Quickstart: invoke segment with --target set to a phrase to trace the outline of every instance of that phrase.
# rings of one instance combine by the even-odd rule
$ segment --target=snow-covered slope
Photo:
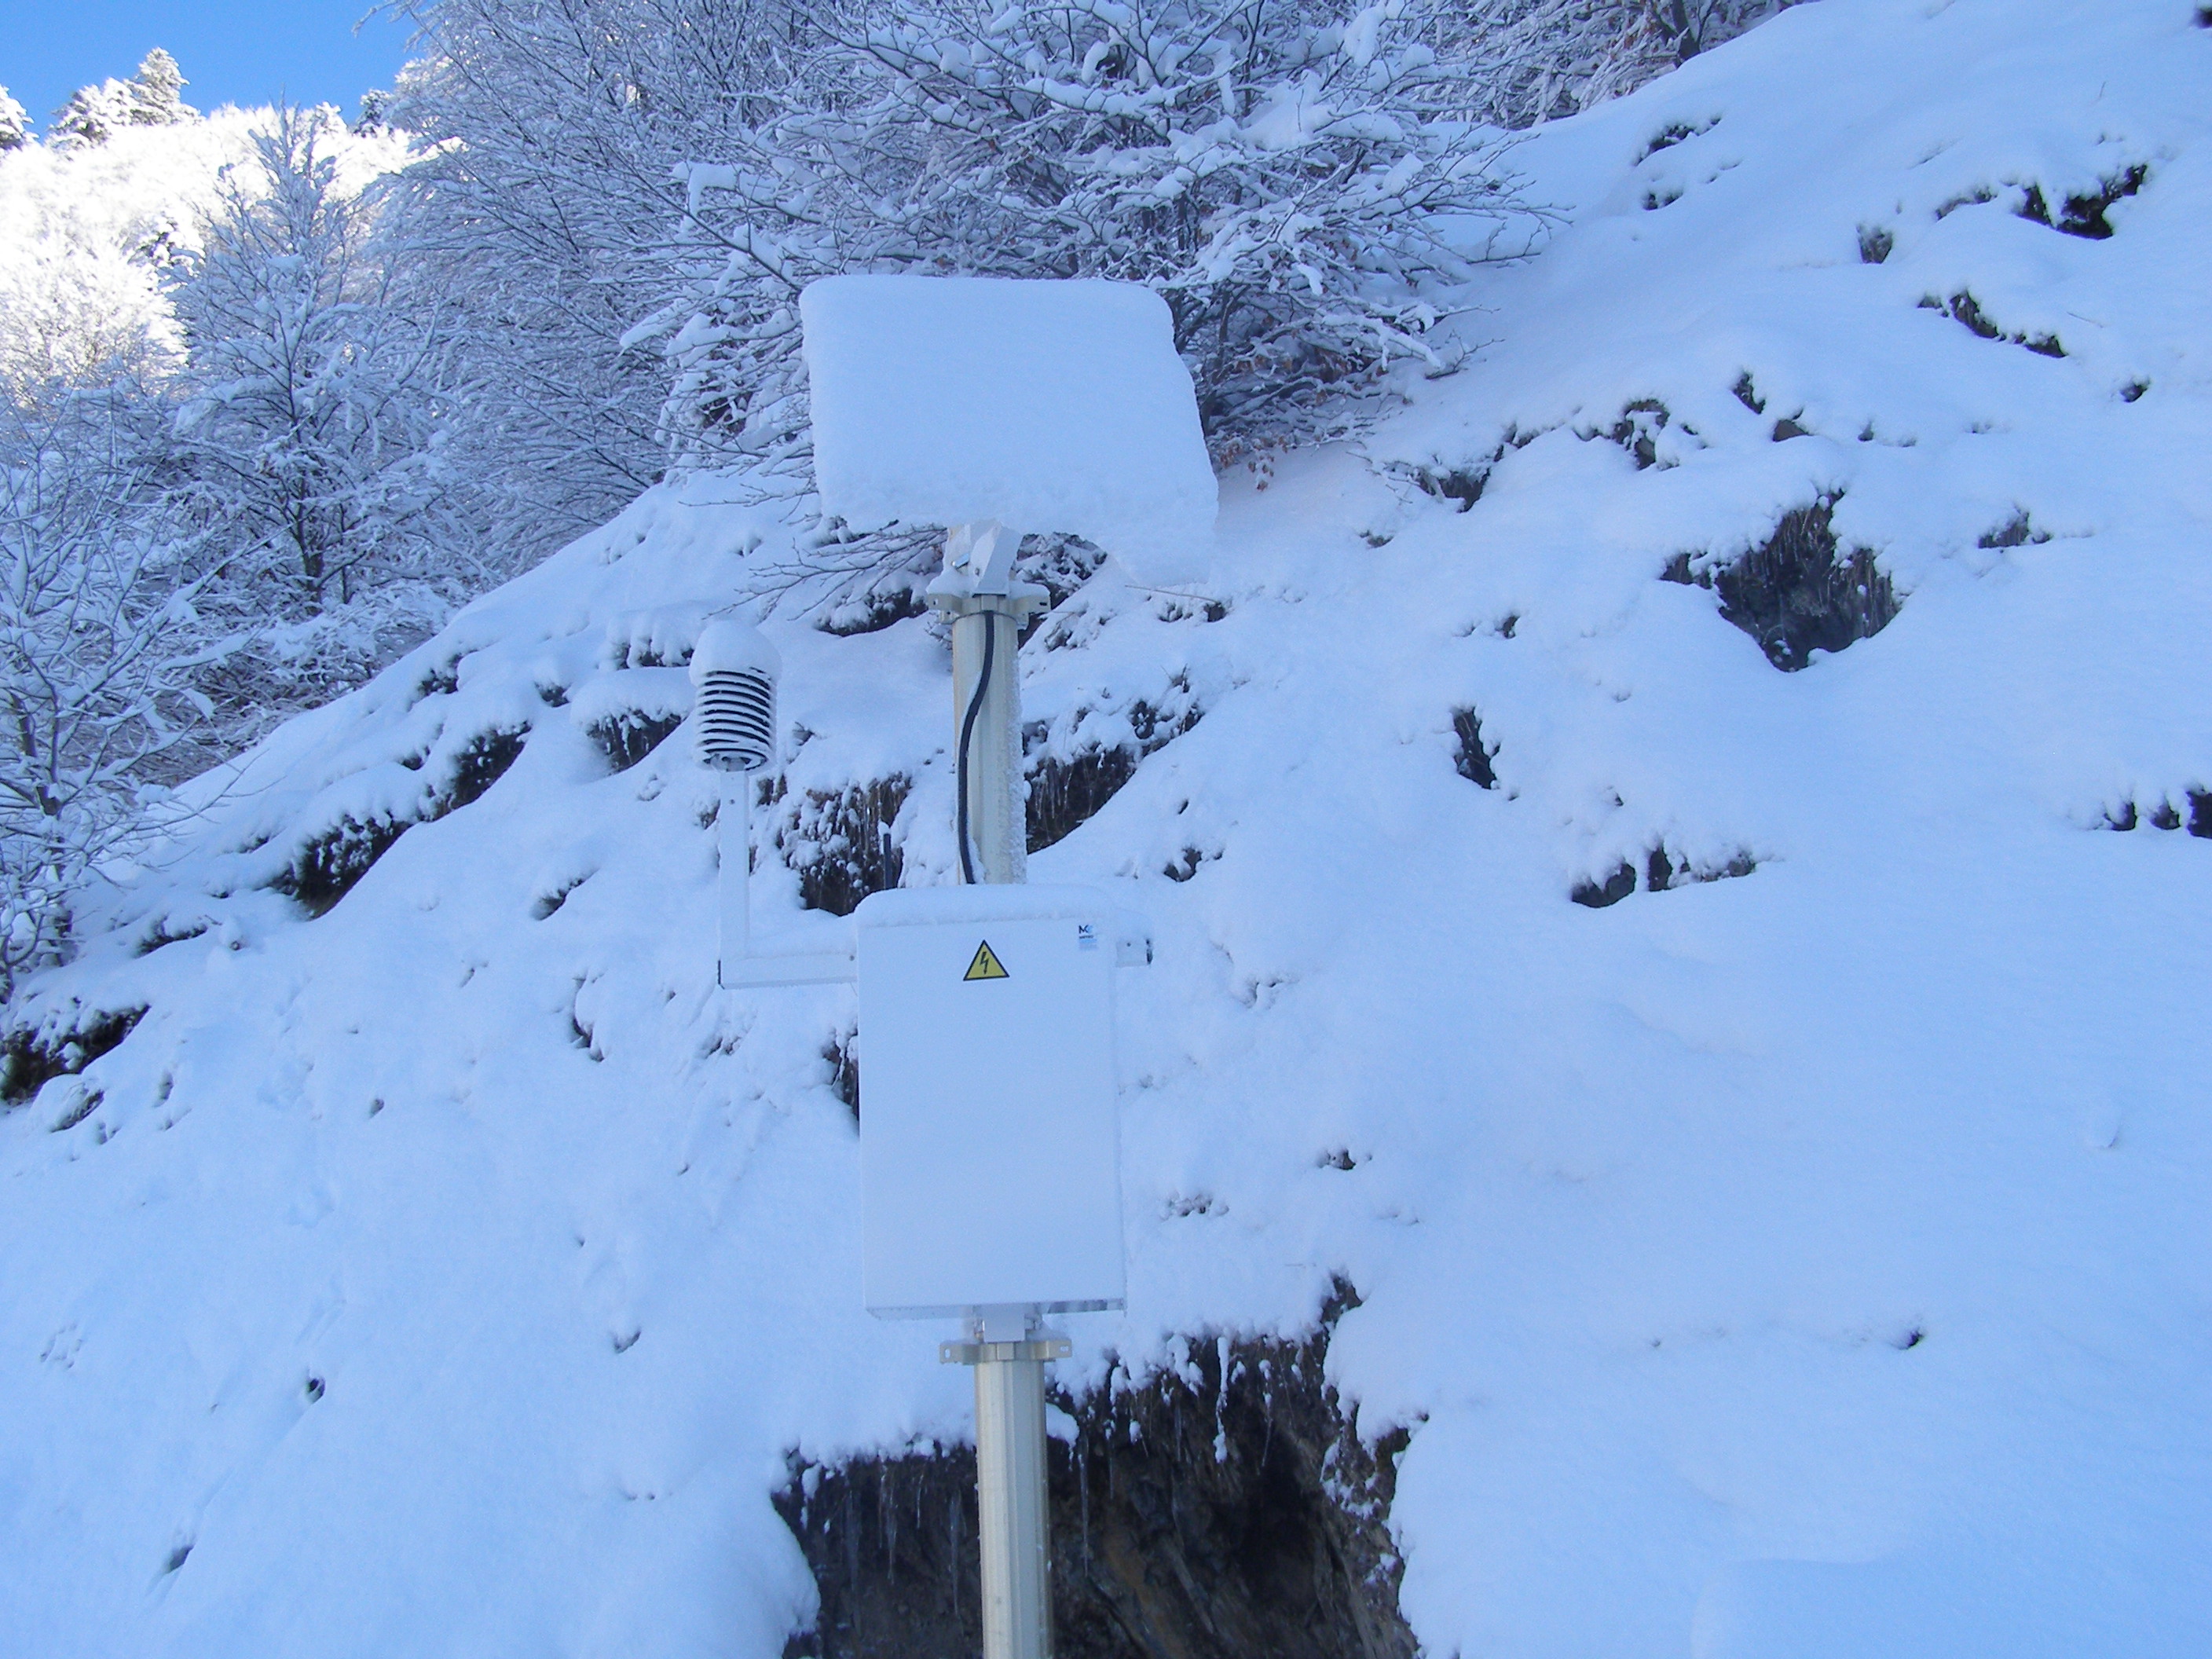
[[[161,284],[163,270],[179,255],[199,246],[201,219],[218,209],[221,174],[252,156],[252,133],[268,124],[270,111],[225,106],[206,117],[161,126],[120,126],[102,144],[28,145],[0,155],[0,375],[78,370],[110,353],[149,344],[156,353],[173,352],[180,343]],[[337,158],[342,187],[355,191],[406,160],[405,142],[390,132],[350,133],[339,125],[333,110],[322,151]]]
[[[1109,566],[1065,601],[1023,653],[1042,781],[1097,745],[1152,750],[1103,810],[1031,861],[1032,879],[1105,881],[1152,920],[1159,959],[1122,977],[1129,1311],[1071,1319],[1076,1380],[1173,1362],[1201,1334],[1306,1329],[1337,1274],[1358,1289],[1328,1359],[1366,1434],[1410,1425],[1394,1511],[1407,1616],[1433,1655],[2181,1656],[2212,1647],[2212,1227],[2207,1224],[2212,846],[2203,667],[2212,617],[2212,40],[2183,0],[1820,0],[1523,147],[1520,161],[1563,223],[1545,255],[1487,283],[1470,325],[1495,342],[1367,441],[1230,481],[1217,565],[1200,597],[1136,590]],[[143,1006],[130,1037],[0,1121],[0,1602],[24,1654],[763,1654],[810,1616],[814,1589],[770,1498],[787,1460],[962,1436],[967,1382],[923,1327],[873,1324],[859,1311],[854,1120],[832,1088],[849,992],[714,990],[712,787],[678,738],[613,771],[689,696],[669,661],[698,621],[792,554],[792,532],[715,479],[654,493],[206,788],[204,820],[99,915],[85,957],[37,992],[47,1042]],[[783,615],[787,856],[760,859],[756,927],[803,931],[794,862],[890,863],[911,886],[951,877],[945,654],[923,620],[840,638]],[[1788,673],[1729,622],[1778,526],[1817,551],[1825,524],[1843,561],[1829,611],[1893,621]],[[888,851],[803,841],[885,780]],[[323,915],[336,864],[412,823]]]

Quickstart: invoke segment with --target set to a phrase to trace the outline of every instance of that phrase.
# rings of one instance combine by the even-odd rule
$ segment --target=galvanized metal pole
[[[1022,1322],[1034,1333],[1018,1341],[981,1340],[994,1334],[988,1316],[973,1321],[974,1340],[941,1345],[941,1358],[974,1366],[978,1459],[979,1532],[984,1659],[1052,1659],[1044,1364],[1070,1352],[1066,1339],[1034,1330],[1035,1316],[1024,1309]]]

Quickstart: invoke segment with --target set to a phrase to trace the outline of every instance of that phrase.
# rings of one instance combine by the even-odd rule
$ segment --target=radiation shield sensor
[[[1100,890],[1074,886],[980,885],[878,892],[855,912],[859,981],[864,1304],[882,1317],[949,1316],[1019,1304],[1055,1312],[1121,1308],[1125,1292],[1113,1024],[1114,972],[1119,961],[1145,961],[1150,945]]]

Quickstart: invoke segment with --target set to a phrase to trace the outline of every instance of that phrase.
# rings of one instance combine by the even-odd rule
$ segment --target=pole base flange
[[[1073,1344],[1067,1338],[1048,1336],[1027,1340],[1006,1342],[943,1341],[939,1346],[939,1363],[973,1365],[984,1363],[1008,1363],[1024,1360],[1043,1362],[1070,1358]]]

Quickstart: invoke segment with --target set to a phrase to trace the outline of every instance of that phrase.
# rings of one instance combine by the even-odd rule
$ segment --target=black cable
[[[981,611],[985,634],[983,653],[977,681],[963,721],[957,755],[957,825],[961,865],[965,884],[976,884],[970,836],[969,776],[970,739],[990,683],[994,663],[997,615],[993,611]]]

